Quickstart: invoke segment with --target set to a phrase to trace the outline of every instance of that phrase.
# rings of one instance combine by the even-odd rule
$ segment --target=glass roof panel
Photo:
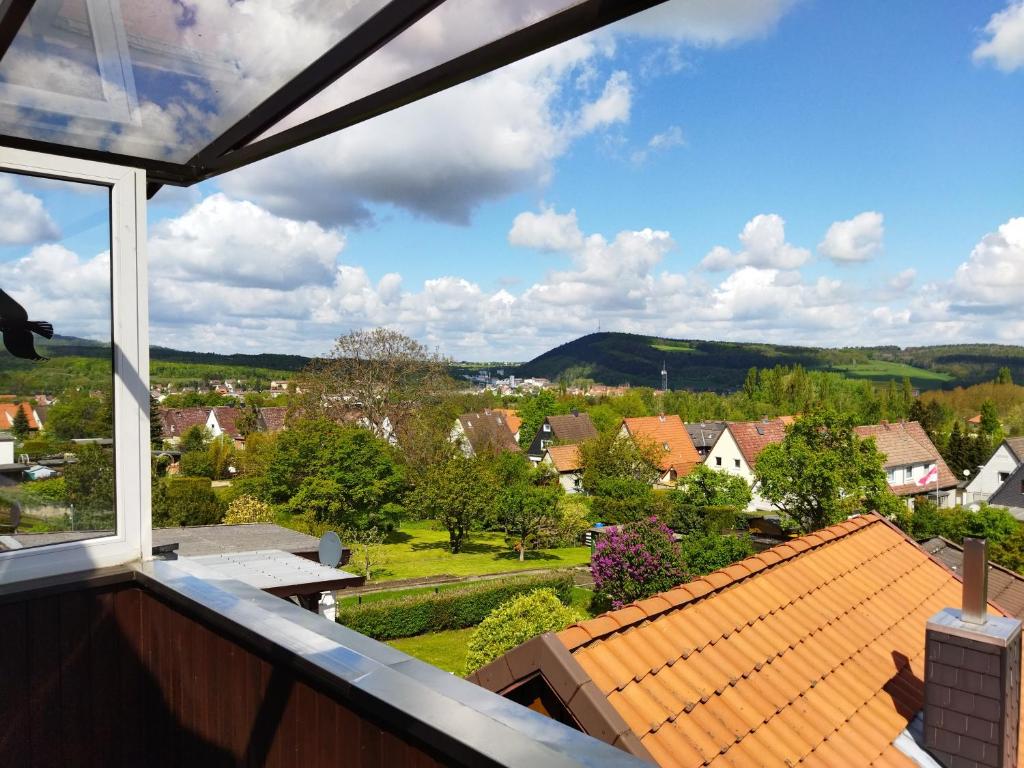
[[[37,0],[0,64],[0,134],[183,164],[383,7],[388,0]]]
[[[263,133],[254,142],[319,116],[442,64],[579,4],[579,0],[447,0],[339,79]]]

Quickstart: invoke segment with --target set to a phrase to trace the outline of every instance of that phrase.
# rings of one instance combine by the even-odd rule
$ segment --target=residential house
[[[725,421],[690,423],[684,424],[695,448],[703,461],[707,458],[721,434],[725,431],[726,425]]]
[[[560,484],[566,493],[578,493],[582,491],[582,464],[578,445],[552,445],[545,449],[542,463],[554,469],[558,474]]]
[[[457,419],[451,433],[451,440],[459,446],[465,456],[470,457],[489,453],[493,454],[520,450],[516,440],[504,416],[494,411],[461,414]]]
[[[989,560],[988,567],[988,598],[1018,618],[1024,619],[1024,576]],[[921,547],[930,555],[938,559],[955,573],[963,575],[964,555],[962,547],[942,537],[935,537],[919,543]]]
[[[17,403],[9,402],[0,402],[0,430],[10,430],[13,426],[19,408],[25,414],[28,424],[30,431],[37,431],[41,429],[41,424],[36,409],[36,405],[26,402]]]
[[[969,481],[965,488],[963,501],[967,504],[988,501],[992,495],[1024,461],[1024,437],[1012,437],[1004,440],[989,459]]]
[[[1009,711],[1001,725],[1017,724],[1020,688],[1002,689],[991,681],[991,708],[984,713],[966,689],[977,681],[968,668],[978,661],[954,647],[943,653],[944,645],[960,643],[953,634],[933,629],[961,604],[962,585],[957,575],[882,517],[870,513],[793,540],[663,593],[531,640],[473,674],[470,680],[660,766],[897,766],[982,765],[951,759],[967,750],[984,750],[998,731],[976,719]],[[931,734],[922,733],[926,660],[941,655],[942,669],[932,665],[928,702]],[[989,626],[1020,628],[1002,607],[988,603]],[[929,736],[949,750],[938,764],[921,747]],[[937,711],[954,696],[963,715]]]
[[[0,432],[0,466],[5,465],[14,464],[15,460],[14,448],[15,444],[15,438],[10,434],[6,432]]]
[[[240,430],[240,424],[244,423],[246,409],[232,406],[217,406],[209,409],[206,425],[213,437],[218,438],[224,435],[230,437],[236,448],[244,449],[245,437]]]
[[[1024,464],[1021,464],[991,496],[988,501],[990,505],[1006,508],[1017,519],[1024,521]]]
[[[748,509],[752,511],[759,510],[768,510],[772,507],[757,494],[756,482],[753,470],[758,456],[765,447],[773,443],[779,443],[784,439],[787,426],[793,423],[793,417],[779,417],[779,418],[745,422],[726,422],[726,427],[705,458],[704,463],[712,469],[726,472],[743,478],[752,487],[752,499]]]
[[[543,458],[544,451],[551,445],[560,444],[578,444],[587,440],[597,437],[598,433],[588,414],[574,411],[570,414],[550,416],[546,417],[528,450],[527,454],[531,461],[540,462]]]
[[[899,496],[904,497],[909,507],[914,497],[926,495],[943,507],[955,507],[958,481],[946,464],[923,428],[915,421],[909,421],[856,427],[855,432],[862,439],[873,437],[877,448],[885,457],[884,466],[890,488]]]
[[[159,414],[162,424],[163,437],[168,442],[175,445],[179,443],[182,435],[191,428],[197,426],[206,427],[209,416],[210,409],[205,407],[187,407],[185,408],[161,408]]]
[[[280,406],[266,407],[259,408],[258,412],[259,430],[263,432],[272,433],[283,431],[286,427],[286,423],[288,408]]]
[[[659,467],[660,474],[654,486],[673,487],[679,478],[688,475],[695,466],[701,462],[701,458],[694,446],[689,433],[678,415],[663,415],[658,416],[630,418],[625,418],[620,429],[620,436],[653,443],[659,452]]]
[[[516,410],[507,408],[494,408],[489,411],[503,417],[507,426],[512,433],[518,445],[520,437],[520,431],[522,420]]]

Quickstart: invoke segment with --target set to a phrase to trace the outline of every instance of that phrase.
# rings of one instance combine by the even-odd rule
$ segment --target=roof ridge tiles
[[[719,593],[731,585],[743,581],[756,573],[788,561],[806,552],[810,552],[877,522],[886,522],[882,516],[874,512],[854,517],[834,525],[791,540],[699,578],[658,594],[643,601],[637,601],[592,619],[574,624],[556,635],[572,651],[593,641],[677,609],[686,604],[696,602],[707,595]],[[671,605],[667,608],[657,607],[651,602],[655,596]],[[760,565],[752,567],[747,566],[748,561],[758,561]],[[747,569],[745,574],[740,573],[738,566]],[[584,641],[583,632],[590,638]]]

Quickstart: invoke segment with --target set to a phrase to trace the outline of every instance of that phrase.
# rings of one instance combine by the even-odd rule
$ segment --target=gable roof
[[[880,424],[856,427],[855,432],[861,439],[874,438],[877,449],[886,456],[884,465],[886,469],[915,464],[936,463],[939,470],[938,484],[940,488],[956,487],[958,481],[946,464],[925,431],[917,421],[894,423],[884,422]],[[892,486],[892,490],[898,495],[914,495],[927,492],[928,488],[911,483]],[[930,484],[929,488],[934,488],[934,484]]]
[[[703,448],[710,449],[715,443],[726,428],[725,421],[715,422],[685,423],[685,427],[690,436],[692,444],[698,449]]]
[[[1024,508],[1024,462],[1017,467],[1017,468],[990,497],[988,501],[988,505],[1019,509]]]
[[[631,436],[644,438],[653,442],[661,453],[659,457],[659,468],[664,472],[674,469],[680,475],[688,474],[696,464],[701,463],[701,458],[696,449],[684,424],[678,415],[663,415],[650,417],[624,418],[623,424]]]
[[[733,436],[745,461],[749,467],[753,468],[760,453],[767,445],[780,442],[784,439],[786,426],[793,423],[793,417],[783,418],[744,422],[727,422],[727,428]]]
[[[475,454],[491,451],[498,452],[517,451],[519,447],[503,416],[492,411],[462,414],[458,417],[464,433]]]
[[[597,437],[598,433],[587,413],[575,413],[573,414],[548,416],[545,420],[550,426],[555,439],[563,443],[577,443]]]
[[[1004,439],[1004,442],[1018,463],[1024,462],[1024,437],[1010,437]]]
[[[553,445],[546,448],[546,453],[550,456],[552,463],[557,471],[561,473],[579,471],[582,467],[578,445]]]
[[[163,427],[163,433],[165,438],[169,439],[181,437],[183,433],[193,426],[205,426],[211,409],[204,407],[168,408],[161,407],[159,412]]]
[[[259,413],[263,429],[267,432],[273,433],[284,430],[286,426],[286,420],[288,408],[283,406],[261,407]]]
[[[1024,618],[1024,576],[989,560],[988,575],[988,591],[989,599],[1018,618]],[[963,548],[942,537],[935,537],[921,543],[922,548],[929,554],[941,561],[954,572],[961,573],[963,565]]]
[[[509,429],[514,435],[519,432],[522,422],[522,420],[515,409],[503,408],[495,408],[489,410],[503,417]]]
[[[39,425],[33,412],[33,407],[25,401],[19,404],[11,403],[0,403],[0,429],[4,430],[9,429],[13,426],[14,419],[19,408],[25,413],[28,423],[29,429],[39,429]]]
[[[923,706],[925,622],[944,607],[960,604],[961,585],[956,575],[882,517],[871,513],[793,540],[669,591],[526,643],[472,676],[479,684],[506,693],[531,670],[531,653],[551,687],[588,733],[664,766],[742,766],[803,764],[814,766],[910,764],[893,743]]]
[[[214,416],[222,431],[234,439],[244,439],[239,430],[238,423],[244,412],[244,409],[231,406],[217,406],[210,409]]]

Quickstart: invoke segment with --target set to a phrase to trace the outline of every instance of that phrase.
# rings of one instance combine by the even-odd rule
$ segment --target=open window
[[[93,569],[140,560],[150,549],[149,437],[148,420],[148,327],[144,251],[145,225],[145,173],[139,170],[0,147],[0,207],[4,212],[4,232],[0,234],[0,324],[4,342],[0,350],[0,583]],[[87,363],[66,364],[61,359],[69,354],[87,358]],[[38,193],[45,188],[46,206]]]

